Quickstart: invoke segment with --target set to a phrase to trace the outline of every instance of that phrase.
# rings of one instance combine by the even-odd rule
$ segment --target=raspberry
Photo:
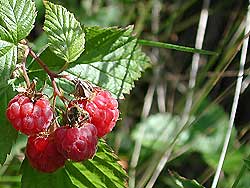
[[[53,134],[49,135],[43,135],[39,134],[41,135],[34,135],[29,137],[28,140],[26,150],[26,154],[31,165],[31,166],[39,171],[49,173],[56,171],[60,167],[64,166],[66,159],[65,157],[58,152],[56,146]]]
[[[112,131],[113,127],[114,127],[119,116],[118,103],[116,99],[111,96],[110,92],[103,90],[95,88],[95,96],[91,99],[88,100],[80,99],[77,101],[72,101],[77,104],[89,113],[89,118],[90,118],[89,122],[96,126],[98,134],[97,133],[98,137],[101,137]]]
[[[28,135],[36,134],[45,130],[48,128],[53,117],[53,113],[48,100],[42,97],[37,100],[33,102],[30,98],[24,95],[20,94],[16,96],[9,102],[6,113],[7,117],[16,130],[20,131],[25,134]]]
[[[77,162],[92,158],[94,155],[96,151],[96,147],[98,139],[97,138],[97,131],[94,125],[93,125],[89,123],[83,123],[80,128],[75,127],[63,126],[55,130],[55,139],[58,151],[65,156],[65,157]]]

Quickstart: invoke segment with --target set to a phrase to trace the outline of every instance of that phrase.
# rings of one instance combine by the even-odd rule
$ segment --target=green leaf
[[[176,132],[178,128],[180,118],[177,116],[172,116],[171,114],[167,113],[159,113],[150,116],[143,121],[136,125],[136,127],[134,130],[132,134],[132,138],[135,140],[140,140],[141,134],[144,130],[144,134],[142,140],[142,145],[145,147],[161,151],[163,145],[170,144],[175,135]],[[179,139],[177,143],[184,143],[186,139],[186,134],[182,134]]]
[[[157,47],[169,49],[180,51],[193,53],[197,53],[207,55],[214,55],[218,56],[219,54],[216,52],[215,52],[204,50],[188,47],[177,45],[166,43],[154,41],[144,40],[139,40],[138,43],[145,46]]]
[[[59,5],[54,4],[49,2],[45,2],[46,13],[45,18],[44,29],[48,35],[48,39],[51,50],[57,55],[62,58],[67,62],[72,62],[76,60],[81,54],[84,50],[85,40],[85,35],[83,30],[81,27],[79,22],[75,19],[73,14],[71,13],[65,8]]]
[[[190,180],[183,177],[182,177],[175,172],[170,172],[173,180],[177,186],[178,185],[181,188],[206,188],[201,185],[195,180]]]
[[[98,150],[94,158],[95,159],[84,161],[83,163],[79,163],[67,162],[65,168],[62,168],[53,173],[48,174],[39,172],[31,167],[27,159],[23,163],[21,169],[23,175],[21,180],[22,184],[22,188],[42,188],[46,187],[61,188],[61,187],[74,188],[78,187],[85,188],[100,188],[98,187],[107,188],[125,188],[125,180],[127,177],[125,172],[122,168],[117,162],[117,157],[113,153],[109,147],[105,144],[103,140],[99,140]]]
[[[190,143],[192,139],[193,145],[193,149],[200,152],[204,154],[208,154],[215,155],[216,153],[220,153],[221,150],[223,145],[224,139],[229,121],[229,117],[221,107],[215,104],[210,104],[210,106],[208,101],[203,101],[203,105],[200,110],[202,112],[206,110],[206,113],[203,113],[198,119],[196,116],[196,121],[195,121],[190,129]],[[233,137],[235,134],[235,130],[233,130]],[[206,108],[208,107],[209,109]]]
[[[0,102],[1,106],[0,111],[0,120],[1,124],[0,129],[1,134],[0,139],[0,164],[3,164],[6,159],[7,155],[11,152],[12,145],[16,139],[17,133],[13,127],[10,124],[6,118],[5,113],[9,100],[13,97],[13,91],[12,87],[8,84],[7,80],[9,79],[14,68],[17,60],[17,46],[13,46],[4,56],[0,57],[0,76],[1,74],[0,81]]]
[[[109,147],[103,142],[105,141],[99,140],[98,150],[95,156],[92,160],[88,160],[82,163],[69,163],[65,166],[73,182],[77,187],[85,188],[100,188],[98,187],[107,188],[122,188],[126,187],[125,180],[127,176],[125,172],[122,168],[117,162],[117,157],[113,153]]]
[[[22,39],[26,37],[30,32],[34,26],[34,24],[36,16],[36,11],[34,2],[31,0],[0,0],[0,39],[2,39],[12,43],[16,44]]]
[[[11,43],[0,39],[0,57],[1,57],[6,54],[9,50],[13,48],[13,44]]]
[[[116,28],[107,28],[103,29],[98,27],[85,27],[86,41],[86,48],[85,50],[77,61],[70,63],[70,67],[62,74],[66,74],[83,79],[86,79],[99,86],[110,91],[115,96],[118,98],[123,98],[123,94],[128,94],[134,86],[134,81],[139,79],[141,76],[141,72],[150,66],[150,60],[141,50],[137,43],[136,39],[131,37],[131,28],[122,29]],[[50,54],[47,48],[40,56],[43,61],[48,65],[50,69],[59,71],[63,65],[61,59],[51,53]],[[39,76],[40,79],[45,79],[47,78],[39,66],[33,64],[29,67],[31,73],[34,73],[34,76]],[[65,92],[71,93],[72,91],[69,83],[64,80],[61,80],[61,84]],[[43,54],[49,54],[47,56]]]
[[[57,188],[61,188],[65,187],[70,188],[78,188],[74,185],[73,185],[71,180],[68,175],[68,174],[65,170],[65,168],[62,168],[53,173],[43,173],[39,172],[31,167],[27,159],[26,158],[23,162],[21,169],[23,175],[21,180],[22,186],[20,187],[25,188],[45,188],[50,187]]]
[[[137,39],[131,38],[131,28],[127,29],[109,28],[103,29],[96,27],[85,28],[86,38],[86,50],[82,55],[76,62],[72,63],[71,68],[66,70],[67,73],[76,77],[80,77],[82,79],[86,79],[97,85],[102,87],[110,91],[115,96],[118,98],[123,98],[123,94],[128,94],[134,86],[134,81],[139,79],[141,76],[141,72],[145,70],[150,65],[150,61],[148,57],[143,53],[137,43]]]
[[[236,187],[239,188],[248,188],[250,187],[250,183],[249,179],[250,175],[250,170],[248,167],[248,171],[244,171],[243,175],[242,173],[240,179],[240,180],[237,185],[237,186],[231,188],[236,188]],[[231,184],[227,186],[220,186],[223,187],[229,187],[229,186],[231,187]],[[226,180],[225,182],[227,182]]]

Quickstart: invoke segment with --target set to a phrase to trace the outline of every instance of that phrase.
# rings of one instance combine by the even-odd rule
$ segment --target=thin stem
[[[30,86],[30,80],[27,73],[26,68],[26,60],[29,53],[29,49],[27,49],[29,48],[25,49],[24,58],[22,62],[21,67],[23,72],[23,76],[27,85],[28,89]]]
[[[238,176],[237,174],[236,181],[235,179],[233,186],[232,184],[232,188],[236,188],[242,176],[245,172],[246,168],[247,169],[245,164],[244,163],[240,170]]]
[[[184,106],[184,111],[181,124],[183,124],[187,123],[192,105],[193,101],[194,90],[195,86],[198,69],[199,66],[200,56],[197,52],[193,56],[192,61],[192,65],[190,73],[189,86],[189,90],[187,96],[185,107]],[[203,42],[204,40],[205,32],[207,24],[208,16],[208,10],[210,2],[210,0],[204,0],[203,8],[201,12],[199,24],[197,32],[195,47],[195,48],[200,49],[202,49]]]
[[[177,45],[166,43],[154,41],[144,40],[140,39],[139,41],[138,39],[138,44],[140,44],[146,46],[157,47],[169,49],[181,51],[185,52],[196,53],[207,55],[219,55],[217,54],[219,53],[205,50],[202,50],[194,48],[188,47]]]
[[[213,183],[211,188],[216,188],[219,180],[219,178],[222,168],[225,158],[231,135],[232,130],[237,109],[239,99],[242,83],[244,71],[244,64],[245,66],[247,52],[249,36],[243,41],[242,51],[241,55],[240,64],[237,82],[236,85],[235,93],[232,107],[231,112],[229,123],[229,126],[226,135],[223,147],[220,158],[219,163],[217,167],[216,173],[214,177]],[[248,10],[247,14],[245,30],[245,34],[249,33],[250,29],[250,0],[249,2]]]
[[[208,9],[210,1],[208,0],[204,0],[203,4],[203,8],[201,12],[200,20],[198,29],[197,34],[196,43],[195,47],[198,48],[193,52],[199,52],[201,50],[205,33],[205,31],[207,23],[208,15]],[[178,137],[177,135],[176,140],[174,139],[173,143],[162,156],[155,170],[146,187],[147,188],[152,188],[154,185],[161,172],[165,166],[169,159],[173,149],[175,145],[175,141],[176,141]],[[195,85],[196,77],[198,68],[199,58],[199,54],[195,53],[193,57],[192,67],[191,71],[190,76],[189,88],[191,92],[187,101],[188,104],[186,105],[188,109],[186,109],[188,114],[189,114],[191,108],[190,101],[192,105],[193,91],[193,89]],[[178,133],[181,133],[187,125],[187,121],[188,120],[184,119],[186,121],[182,121],[181,124],[180,132]],[[198,50],[200,50],[199,51],[195,51]]]
[[[133,151],[130,167],[130,173],[129,186],[130,188],[134,188],[135,186],[135,181],[136,169],[138,162],[140,154],[141,149],[142,141],[144,134],[145,130],[145,126],[143,126],[140,135],[141,135],[140,138],[137,139],[135,144],[134,153]],[[150,111],[152,105],[153,97],[155,89],[155,82],[153,82],[148,89],[147,93],[145,97],[144,104],[141,116],[144,120],[147,117]]]
[[[51,81],[52,85],[52,86],[54,90],[54,96],[59,96],[61,99],[63,96],[61,92],[60,92],[54,79],[53,77]]]
[[[56,78],[63,78],[67,79],[71,81],[72,79],[67,75],[62,75],[55,73],[49,69],[47,65],[41,60],[31,48],[29,48],[29,53],[37,62],[45,71],[49,76],[51,79]]]
[[[72,78],[70,76],[66,75],[62,75],[55,73],[49,69],[47,65],[39,58],[33,50],[29,47],[29,53],[36,61],[44,70],[47,73],[51,80],[52,86],[54,91],[53,98],[54,96],[53,101],[55,102],[56,95],[57,96],[61,99],[64,104],[65,104],[66,99],[67,100],[60,91],[55,81],[55,78],[64,78],[70,81],[72,81]]]
[[[134,149],[131,161],[130,168],[131,166],[130,172],[129,187],[131,188],[138,187],[135,185],[136,173],[136,168],[139,160],[141,149],[143,139],[145,132],[145,126],[142,126],[142,131],[140,132],[140,136],[141,137],[136,140]],[[159,70],[158,66],[154,72],[154,77],[148,89],[147,93],[145,97],[144,104],[141,116],[143,120],[148,117],[152,105],[154,93],[156,88],[156,84],[159,76]],[[159,27],[159,17],[161,9],[161,5],[159,1],[158,0],[154,0],[149,2],[149,4],[152,4],[152,23],[151,27],[154,34],[158,33]],[[159,53],[159,49],[152,49],[152,53],[151,53],[154,58],[151,59],[154,59],[156,63],[158,60]],[[157,38],[157,36],[154,37]]]
[[[37,62],[45,71],[49,76],[51,78],[57,78],[58,76],[58,75],[49,70],[48,66],[36,55],[34,51],[30,48],[29,53]]]

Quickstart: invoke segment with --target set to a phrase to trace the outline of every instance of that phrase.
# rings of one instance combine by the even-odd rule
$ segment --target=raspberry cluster
[[[55,171],[59,168],[64,166],[67,159],[78,162],[93,158],[96,152],[98,139],[109,133],[114,127],[119,116],[118,104],[117,100],[113,98],[109,92],[98,87],[94,87],[91,83],[75,79],[73,82],[75,85],[74,99],[67,103],[63,115],[64,122],[59,125],[54,108],[51,107],[50,102],[43,94],[37,95],[37,93],[30,94],[30,88],[28,88],[26,92],[17,94],[9,103],[6,112],[6,116],[15,129],[28,136],[28,140],[26,150],[26,155],[32,167],[42,172],[50,173]]]

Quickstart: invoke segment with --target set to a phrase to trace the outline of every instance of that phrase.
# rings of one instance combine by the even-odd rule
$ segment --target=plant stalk
[[[245,66],[247,52],[249,37],[247,37],[243,42],[242,51],[241,55],[240,64],[237,82],[236,85],[235,93],[232,107],[231,112],[229,123],[229,126],[226,135],[223,147],[219,161],[217,168],[211,188],[216,188],[219,180],[220,174],[222,169],[226,154],[230,139],[236,113],[239,99],[240,94],[241,90],[243,77],[244,73],[244,64]],[[249,33],[250,29],[250,0],[249,3],[246,21],[245,31],[245,35]]]

